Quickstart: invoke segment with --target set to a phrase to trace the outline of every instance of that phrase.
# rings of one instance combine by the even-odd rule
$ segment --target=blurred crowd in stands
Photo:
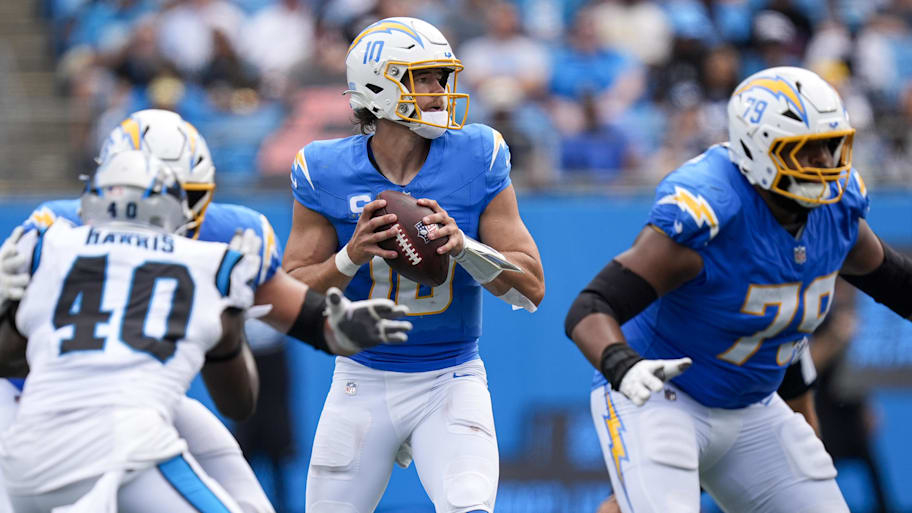
[[[856,129],[855,163],[870,184],[907,184],[912,160],[912,0],[188,0],[42,0],[52,34],[61,91],[80,109],[79,151],[88,159],[95,155],[101,138],[131,111],[149,107],[174,109],[197,126],[210,143],[221,181],[238,185],[285,183],[296,150],[314,139],[354,134],[347,100],[344,61],[350,40],[369,23],[388,16],[415,16],[440,26],[465,66],[458,85],[472,96],[468,121],[488,123],[501,131],[512,149],[514,181],[525,190],[603,186],[649,186],[708,145],[726,140],[726,102],[736,83],[752,72],[773,65],[803,65],[818,72],[840,90]]]

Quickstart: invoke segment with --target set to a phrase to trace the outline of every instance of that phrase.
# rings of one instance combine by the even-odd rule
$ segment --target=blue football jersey
[[[659,184],[647,224],[671,237],[674,241],[698,252],[703,260],[703,270],[697,277],[662,297],[621,327],[630,345],[647,359],[691,357],[694,365],[672,381],[702,404],[711,407],[740,408],[761,400],[778,389],[786,369],[830,310],[835,282],[844,259],[857,240],[859,219],[866,216],[869,204],[864,183],[853,169],[841,201],[812,209],[798,238],[790,234],[776,221],[768,207],[729,158],[727,146],[717,144],[674,171]],[[596,384],[606,383],[600,373],[596,373]]]
[[[480,216],[490,201],[510,184],[510,154],[504,139],[496,130],[482,124],[471,124],[460,130],[450,130],[432,141],[426,161],[414,179],[405,187],[392,183],[373,166],[368,155],[369,136],[359,136],[310,143],[297,153],[291,176],[293,193],[298,202],[328,219],[336,229],[338,250],[350,240],[363,207],[384,190],[395,190],[420,198],[433,198],[451,215],[466,235],[477,239]],[[355,300],[370,298],[389,298],[410,308],[409,320],[415,325],[405,345],[379,345],[351,357],[359,363],[377,369],[404,372],[415,372],[438,369],[459,364],[478,357],[477,339],[481,335],[482,311],[482,287],[452,260],[447,280],[441,285],[433,288],[422,285],[394,273],[382,258],[376,257],[368,265],[362,266],[345,291],[346,296]]]
[[[261,264],[257,284],[261,284],[273,277],[281,265],[281,248],[270,222],[261,214],[247,207],[229,204],[213,203],[209,205],[197,238],[195,233],[187,233],[188,237],[208,241],[229,243],[237,229],[252,228],[262,240],[261,255]],[[83,223],[77,212],[81,203],[79,199],[46,201],[35,209],[22,225],[26,231],[33,229],[45,230],[59,218],[68,220],[77,227]],[[9,379],[21,391],[24,380],[20,379]]]

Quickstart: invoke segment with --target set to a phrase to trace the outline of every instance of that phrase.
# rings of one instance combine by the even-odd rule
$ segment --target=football
[[[449,268],[449,256],[438,254],[436,250],[447,242],[448,237],[431,240],[428,236],[439,228],[439,224],[425,225],[422,221],[423,217],[433,213],[431,209],[417,204],[417,199],[409,195],[394,190],[385,190],[378,195],[378,199],[385,199],[387,203],[386,207],[376,210],[373,216],[380,216],[390,213],[397,215],[396,231],[398,235],[378,243],[382,248],[398,252],[396,258],[386,260],[390,267],[401,275],[413,281],[432,287],[440,285],[446,280]],[[388,224],[379,230],[389,228]]]

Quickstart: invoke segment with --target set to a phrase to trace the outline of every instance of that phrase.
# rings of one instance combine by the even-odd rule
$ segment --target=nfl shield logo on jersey
[[[804,246],[798,246],[794,248],[794,259],[795,263],[799,264],[803,264],[807,261],[806,247]]]

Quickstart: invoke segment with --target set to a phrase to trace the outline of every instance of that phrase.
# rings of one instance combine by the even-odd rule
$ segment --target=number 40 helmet
[[[378,118],[391,120],[405,125],[423,137],[431,139],[438,137],[448,129],[461,129],[465,122],[468,106],[468,94],[455,93],[458,75],[463,68],[443,34],[432,25],[419,19],[407,17],[395,17],[381,20],[369,26],[356,36],[348,50],[346,61],[348,89],[352,109],[365,109]],[[443,92],[415,93],[413,72],[427,69],[444,69]],[[442,96],[445,101],[446,112],[422,112],[417,101],[420,96]],[[456,120],[459,107],[463,109],[460,120]],[[465,99],[464,106],[456,106],[459,99]]]
[[[194,215],[192,227],[199,226],[211,201],[215,187],[215,169],[207,143],[194,127],[175,112],[159,109],[148,109],[135,112],[113,129],[104,143],[96,160],[98,164],[103,164],[119,152],[130,150],[140,150],[148,152],[157,157],[174,171],[187,194],[189,205]]]
[[[137,150],[129,150],[115,154],[102,164],[87,183],[81,198],[79,214],[84,224],[100,225],[113,223],[138,225],[171,233],[182,234],[194,216],[188,207],[186,193],[171,168],[152,154]]]
[[[737,86],[728,103],[729,149],[731,158],[751,184],[787,197],[808,208],[839,201],[844,193],[851,171],[852,146],[855,130],[851,127],[846,111],[836,90],[814,72],[796,67],[774,67],[753,74]],[[801,166],[796,155],[808,143],[822,141],[833,157],[834,167],[828,168]]]

